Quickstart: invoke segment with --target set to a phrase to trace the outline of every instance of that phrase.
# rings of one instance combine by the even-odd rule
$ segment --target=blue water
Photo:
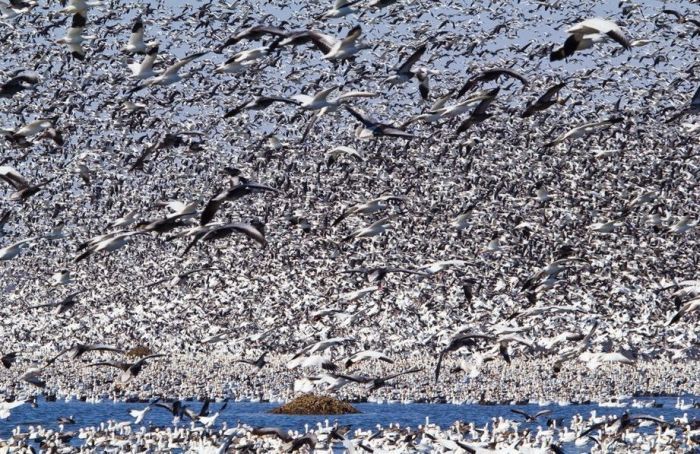
[[[690,419],[700,418],[700,408],[681,410],[675,408],[676,397],[655,398],[663,404],[663,408],[616,408],[600,407],[596,404],[559,406],[555,403],[547,407],[541,407],[537,405],[511,406],[456,405],[446,404],[388,404],[362,403],[354,405],[361,414],[334,416],[292,416],[271,414],[268,412],[279,404],[266,403],[230,402],[224,412],[220,414],[213,428],[219,428],[225,420],[230,427],[240,422],[253,426],[275,426],[287,429],[304,430],[306,423],[311,428],[328,418],[331,424],[335,422],[355,428],[374,429],[378,423],[385,426],[391,423],[398,423],[402,426],[416,427],[425,423],[426,418],[445,429],[458,420],[469,422],[482,426],[499,416],[516,420],[523,419],[518,415],[511,413],[510,408],[517,408],[532,413],[545,409],[551,409],[553,413],[542,418],[536,423],[522,424],[520,428],[545,426],[548,417],[564,419],[564,424],[569,426],[572,415],[579,414],[587,418],[594,409],[598,415],[618,415],[626,410],[633,414],[646,414],[663,417],[668,421],[687,413]],[[77,430],[78,427],[95,426],[110,419],[117,421],[133,421],[128,412],[132,409],[143,409],[146,403],[114,403],[110,401],[94,404],[77,401],[66,401],[48,402],[39,399],[38,409],[26,404],[13,410],[10,418],[0,421],[0,438],[7,438],[15,427],[20,426],[24,432],[27,426],[40,424],[45,427],[58,428],[57,418],[61,416],[72,416],[77,424],[64,427],[66,431]],[[172,416],[166,409],[154,408],[143,420],[142,425],[168,426],[172,424]],[[197,413],[201,406],[200,402],[184,402]],[[212,403],[209,410],[212,414],[220,409],[222,403]],[[700,401],[698,397],[684,396],[685,402]],[[566,452],[576,452],[571,445]]]

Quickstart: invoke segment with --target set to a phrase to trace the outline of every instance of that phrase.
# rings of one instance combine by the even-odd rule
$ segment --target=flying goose
[[[76,343],[71,347],[63,350],[55,356],[47,361],[45,367],[50,365],[54,363],[58,358],[69,352],[72,359],[78,359],[84,354],[91,351],[108,351],[123,354],[124,352],[123,350],[113,347],[101,344],[88,344]]]
[[[353,91],[340,94],[336,99],[328,99],[328,97],[334,90],[338,89],[338,86],[333,86],[319,92],[312,96],[301,94],[292,96],[292,99],[298,101],[300,108],[306,110],[321,110],[320,114],[324,114],[328,112],[333,112],[337,111],[342,101],[353,98],[367,98],[376,96],[376,93],[364,91]]]
[[[67,285],[73,281],[70,271],[66,269],[62,269],[51,276],[50,281],[51,285],[57,286],[62,285]]]
[[[696,311],[700,311],[700,297],[695,299],[691,300],[684,304],[669,321],[668,326],[677,322],[685,315]]]
[[[472,125],[480,123],[491,117],[492,114],[485,113],[495,99],[501,87],[497,87],[487,93],[485,98],[480,102],[468,118],[463,121],[456,130],[455,135],[456,136],[469,129]]]
[[[1,131],[7,140],[20,146],[27,146],[30,140],[38,136],[41,138],[50,138],[58,145],[63,145],[63,138],[61,133],[56,130],[51,119],[38,119],[26,124],[15,131],[2,129]]]
[[[209,200],[205,206],[200,218],[200,226],[204,226],[212,221],[222,204],[228,201],[235,201],[241,198],[255,193],[268,192],[279,194],[279,190],[264,184],[246,181],[240,179],[241,183],[221,192]]]
[[[389,195],[383,196],[361,203],[346,208],[336,220],[331,225],[335,226],[350,216],[361,214],[373,214],[384,210],[391,206],[386,202],[394,202],[403,203],[407,201],[408,197],[404,196]]]
[[[386,376],[382,377],[378,377],[370,379],[368,388],[368,392],[372,392],[380,388],[388,385],[388,381],[401,376],[411,374],[417,373],[423,370],[422,366],[421,368],[414,368],[406,370]]]
[[[630,365],[634,364],[634,360],[623,354],[618,352],[602,352],[598,353],[584,352],[579,357],[580,360],[586,363],[586,365],[590,370],[594,370],[603,364],[610,363],[617,363]]]
[[[8,209],[3,212],[0,216],[0,236],[3,236],[7,233],[3,230],[9,221],[12,215],[12,211]]]
[[[461,102],[450,105],[444,105],[449,98],[449,95],[443,98],[445,102],[432,106],[427,115],[425,114],[418,116],[424,118],[416,118],[412,121],[419,119],[430,122],[445,118],[452,118],[457,117],[468,111],[471,106],[492,97],[494,90],[489,90],[477,93],[476,93]]]
[[[141,62],[142,63],[135,62],[127,66],[132,71],[132,77],[136,79],[148,79],[156,76],[157,73],[153,71],[153,66],[157,57],[157,54],[159,50],[159,44],[154,43],[144,51],[145,56]]]
[[[323,57],[324,59],[331,60],[342,60],[350,58],[360,51],[371,46],[365,43],[359,42],[362,34],[361,26],[357,25],[350,30],[345,38],[338,40]]]
[[[440,352],[434,374],[436,384],[439,378],[440,371],[443,360],[447,353],[453,352],[465,346],[477,346],[477,340],[483,339],[484,340],[492,340],[494,337],[490,335],[471,333],[459,333],[453,337],[445,348]]]
[[[159,85],[165,86],[168,85],[173,84],[182,80],[182,78],[179,74],[179,70],[189,63],[208,53],[208,51],[195,53],[187,56],[171,65],[158,75],[149,81],[145,86],[152,86]],[[136,91],[144,87],[143,85],[131,90]]]
[[[172,414],[172,417],[179,418],[185,414],[185,407],[180,400],[176,400],[169,402],[163,402],[158,399],[152,403],[153,406],[165,409]]]
[[[164,357],[167,355],[161,354],[152,354],[141,358],[137,361],[132,363],[111,361],[86,364],[93,367],[100,366],[106,366],[121,369],[123,372],[120,377],[120,382],[126,382],[135,377],[140,373],[147,360],[155,358]]]
[[[354,365],[366,360],[373,359],[379,360],[390,364],[394,364],[394,360],[393,360],[381,352],[369,350],[365,350],[354,354],[347,358],[344,362],[344,366],[346,369],[351,367]]]
[[[354,341],[354,338],[348,337],[337,337],[333,338],[325,339],[309,345],[296,352],[292,359],[295,359],[304,355],[309,355],[315,353],[322,353],[328,349],[337,345],[340,345],[344,343]]]
[[[24,246],[34,241],[40,237],[29,237],[11,244],[0,249],[0,261],[5,260],[10,260],[18,256],[23,246]]]
[[[102,1],[93,1],[89,2],[85,0],[68,0],[68,6],[59,11],[68,14],[79,14],[86,15],[89,8],[102,5]],[[61,3],[65,4],[65,0]]]
[[[42,369],[30,369],[25,372],[19,379],[40,388],[46,388],[46,381],[41,377],[41,373]]]
[[[268,245],[265,238],[263,229],[258,225],[236,222],[232,223],[210,224],[204,226],[196,227],[193,234],[194,238],[187,246],[183,252],[183,257],[198,241],[211,241],[228,236],[234,233],[241,233],[257,242],[264,248]]]
[[[586,260],[575,257],[566,257],[554,261],[531,275],[524,281],[521,291],[527,291],[534,290],[545,280],[551,277],[556,276],[567,269],[569,264],[579,262],[586,262]]]
[[[669,9],[663,9],[661,13],[673,15],[676,19],[677,23],[684,23],[689,22],[700,28],[700,20],[689,18],[686,16],[675,10]]]
[[[20,8],[11,3],[10,4],[0,1],[0,18],[5,19],[12,19],[28,11],[30,8]]]
[[[15,363],[17,356],[18,352],[9,352],[11,353],[3,354],[0,358],[0,363],[2,363],[3,367],[7,369],[10,369],[13,364]]]
[[[337,146],[326,152],[325,157],[326,165],[329,167],[338,161],[341,156],[349,156],[353,157],[356,161],[364,161],[364,156],[355,149],[350,146]]]
[[[185,227],[190,225],[186,220],[194,216],[191,214],[177,214],[175,215],[169,215],[164,218],[152,220],[146,220],[138,222],[133,226],[135,230],[143,232],[155,232],[159,234],[169,232],[180,227]]]
[[[467,261],[456,259],[446,260],[429,263],[425,265],[419,267],[418,269],[423,271],[431,275],[436,274],[447,269],[451,267],[463,267],[467,265]]]
[[[0,84],[0,98],[10,98],[22,91],[30,89],[40,81],[37,75],[32,73],[26,73],[22,74],[16,75],[4,83]]]
[[[661,419],[647,415],[630,415],[626,412],[618,417],[614,417],[611,421],[605,417],[603,421],[592,424],[579,434],[576,438],[580,439],[587,436],[590,438],[589,434],[596,430],[603,429],[608,438],[616,439],[626,433],[630,427],[638,427],[641,421],[650,421],[663,427],[668,427],[674,424]]]
[[[255,367],[258,370],[262,369],[267,363],[265,359],[266,354],[269,352],[265,351],[255,360],[250,360],[242,359],[236,360],[233,362],[238,363],[243,363],[248,364]]]
[[[369,7],[379,8],[379,9],[387,7],[392,5],[398,2],[398,0],[371,0],[368,4]]]
[[[6,402],[0,402],[0,420],[9,418],[11,414],[11,410],[20,406],[27,402],[20,400],[16,400],[11,402],[4,401]]]
[[[80,294],[85,292],[85,290],[81,290],[70,294],[65,297],[59,301],[54,303],[50,303],[31,306],[28,309],[32,309],[48,307],[56,307],[55,315],[58,315],[63,313],[75,306],[78,302],[76,297]]]
[[[300,367],[304,369],[313,368],[320,368],[329,371],[334,371],[338,369],[338,366],[329,359],[320,355],[313,355],[309,356],[300,356],[294,358],[287,363],[286,367],[291,370]]]
[[[220,413],[224,411],[228,404],[229,400],[230,399],[226,398],[223,403],[223,404],[214,414],[210,415],[207,406],[206,410],[203,406],[198,415],[190,415],[192,420],[201,424],[206,428],[210,428],[214,424]]]
[[[371,294],[380,289],[380,286],[370,286],[366,287],[339,295],[339,300],[345,303],[350,303],[360,299],[365,296]]]
[[[73,57],[81,61],[85,60],[86,53],[82,45],[84,41],[96,38],[93,36],[83,36],[82,34],[86,25],[86,17],[83,13],[77,12],[73,15],[71,26],[66,35],[66,36],[56,41],[57,44],[65,44]]]
[[[318,443],[318,438],[316,434],[312,432],[308,432],[301,436],[293,439],[289,442],[282,446],[284,452],[295,452],[307,446],[310,452],[314,452],[315,448]]]
[[[371,238],[382,234],[394,228],[391,222],[393,215],[376,221],[365,227],[361,227],[355,230],[343,239],[344,243],[354,239]]]
[[[360,139],[370,139],[383,136],[405,138],[409,139],[417,137],[416,136],[392,125],[380,123],[370,119],[347,105],[344,105],[345,109],[358,120],[362,123],[362,127],[358,127],[356,131],[356,137]]]
[[[138,214],[138,210],[131,210],[121,217],[114,220],[109,223],[109,227],[112,228],[123,229],[121,228],[127,227],[133,223],[134,223]]]
[[[242,72],[255,63],[255,61],[267,55],[271,49],[267,46],[256,48],[242,51],[232,56],[214,70],[214,72],[218,74],[223,73],[237,73]]]
[[[156,399],[150,402],[147,406],[140,410],[134,409],[128,410],[131,417],[135,418],[134,424],[140,424],[143,420],[147,414],[147,413],[151,411],[153,407],[153,405],[159,402],[160,398],[156,398]]]
[[[690,105],[682,110],[678,113],[670,118],[667,122],[672,122],[681,117],[685,115],[693,115],[700,114],[700,85],[696,90],[690,102]]]
[[[130,238],[133,236],[147,233],[143,231],[121,231],[103,235],[101,235],[89,241],[85,251],[75,257],[74,262],[79,262],[100,251],[112,252],[128,244]]]
[[[288,32],[279,27],[260,25],[256,25],[241,31],[226,41],[215,50],[219,53],[225,48],[235,44],[242,40],[256,40],[268,35],[281,39],[287,36]]]
[[[389,273],[400,273],[413,274],[423,276],[428,276],[426,272],[402,268],[386,267],[374,267],[372,268],[362,268],[339,271],[339,273],[361,273],[366,275],[368,282],[372,283],[377,282],[382,282]]]
[[[291,442],[293,439],[288,432],[280,428],[274,427],[259,427],[257,428],[253,428],[250,433],[253,435],[260,436],[272,435],[278,438],[284,442]]]
[[[516,409],[511,409],[511,412],[518,414],[524,417],[525,418],[525,422],[535,422],[539,417],[550,414],[553,412],[550,410],[542,410],[532,415],[522,410]]]
[[[581,22],[568,29],[569,36],[562,47],[551,52],[550,57],[550,61],[555,61],[564,59],[574,54],[574,52],[592,47],[598,41],[600,36],[606,36],[614,40],[625,49],[630,49],[630,43],[621,28],[615,22],[600,18],[591,18]]]
[[[584,137],[593,133],[607,128],[615,124],[621,123],[625,120],[621,117],[612,117],[601,121],[596,121],[588,123],[572,128],[551,141],[543,145],[544,148],[548,148],[571,139],[574,139]]]
[[[263,110],[271,106],[273,103],[280,102],[288,104],[299,104],[299,102],[293,99],[289,99],[284,97],[270,96],[272,97],[264,96],[258,96],[250,100],[246,101],[230,110],[224,114],[223,118],[229,118],[237,115],[244,110]]]
[[[538,112],[543,111],[555,104],[559,104],[564,105],[566,99],[556,98],[559,91],[567,84],[562,82],[551,87],[533,103],[527,105],[524,111],[521,115],[522,118],[526,118],[531,116]]]
[[[16,190],[9,197],[10,200],[25,200],[32,195],[39,191],[40,187],[45,183],[33,186],[14,168],[7,166],[0,166],[0,180],[5,182],[14,188]]]
[[[196,213],[196,203],[186,203],[176,200],[168,200],[166,201],[160,201],[156,202],[156,206],[168,209],[170,212],[167,217],[170,218],[178,217],[180,218],[185,217],[185,218],[194,216]]]
[[[351,7],[362,0],[335,0],[334,6],[330,9],[324,12],[320,17],[320,19],[335,18],[341,18],[351,14],[355,14],[359,11]]]
[[[325,55],[329,54],[330,52],[339,41],[333,37],[314,30],[303,30],[289,33],[284,37],[276,42],[276,46],[297,46],[310,43],[314,45],[315,48]]]
[[[458,92],[455,98],[459,98],[482,82],[496,81],[500,76],[514,78],[520,81],[525,86],[529,85],[529,80],[519,73],[508,68],[495,68],[493,69],[485,70],[468,80]]]
[[[131,34],[128,42],[124,49],[127,53],[145,54],[147,49],[147,45],[144,41],[144,24],[140,16],[135,19],[135,20],[133,25],[131,29]]]
[[[385,79],[384,83],[395,85],[406,83],[414,77],[418,79],[420,83],[419,86],[421,95],[423,99],[427,99],[429,91],[428,82],[428,72],[425,70],[420,70],[412,71],[412,67],[422,56],[426,52],[427,45],[423,44],[416,49],[407,60],[393,70],[394,74]]]

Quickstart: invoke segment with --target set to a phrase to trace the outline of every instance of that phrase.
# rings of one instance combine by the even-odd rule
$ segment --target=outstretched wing
[[[415,368],[404,371],[385,377],[384,378],[385,381],[390,380],[394,378],[396,378],[400,376],[411,374],[419,372],[423,370],[423,368]]]
[[[349,106],[345,105],[344,106],[348,112],[352,115],[358,120],[363,123],[364,126],[369,127],[375,126],[375,122],[372,121],[368,119],[364,116]]]
[[[409,72],[411,68],[422,56],[426,50],[427,47],[426,44],[423,44],[402,64],[397,68],[397,72],[401,73],[405,73]]]
[[[527,419],[531,419],[531,416],[527,413],[524,411],[517,409],[511,409],[510,411],[513,413],[521,415]]]
[[[551,99],[567,84],[563,82],[558,84],[557,84],[548,89],[537,101],[537,103],[543,103],[551,101]]]
[[[164,71],[163,76],[170,76],[174,75],[183,67],[187,64],[200,57],[204,55],[209,52],[200,52],[198,53],[192,54],[185,57],[181,60],[170,66]]]
[[[698,109],[700,109],[700,86],[699,86],[694,95],[691,101],[691,108]]]

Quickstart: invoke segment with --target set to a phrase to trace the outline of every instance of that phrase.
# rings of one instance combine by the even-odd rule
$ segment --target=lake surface
[[[581,405],[561,405],[554,403],[544,407],[537,404],[515,406],[495,405],[407,404],[392,404],[360,403],[355,405],[361,414],[334,416],[291,416],[270,414],[268,411],[280,405],[274,403],[230,402],[212,428],[220,428],[224,420],[230,427],[240,422],[253,426],[275,426],[287,429],[304,430],[306,425],[312,429],[316,423],[335,422],[352,425],[353,428],[374,429],[378,423],[386,427],[390,422],[414,428],[426,422],[426,418],[445,429],[458,420],[475,423],[479,427],[491,422],[491,418],[500,416],[516,420],[523,418],[510,412],[513,407],[532,413],[549,408],[553,413],[542,418],[536,423],[523,423],[519,428],[545,426],[547,417],[563,419],[565,425],[569,426],[571,417],[578,414],[588,418],[593,410],[599,415],[619,415],[626,410],[633,414],[647,414],[671,420],[686,413],[689,419],[700,418],[700,408],[680,409],[676,408],[677,397],[662,397],[657,399],[643,398],[638,400],[646,402],[653,400],[664,405],[660,408],[634,408],[629,406],[622,408],[601,407],[596,403]],[[26,404],[15,409],[8,419],[0,421],[0,438],[8,438],[15,427],[20,426],[24,432],[28,425],[39,425],[58,429],[57,417],[72,416],[77,424],[64,427],[68,431],[77,431],[78,427],[96,426],[108,420],[133,422],[134,418],[130,417],[129,410],[143,408],[148,404],[104,401],[100,403],[88,403],[74,400],[69,402],[62,401],[50,402],[39,400],[38,409]],[[144,419],[140,425],[171,426],[173,416],[165,409],[155,407]],[[201,403],[192,401],[184,403],[196,412],[200,409]],[[566,452],[587,452],[586,447],[576,448],[569,444]],[[211,403],[210,408],[211,415],[220,409],[223,403]],[[686,403],[700,401],[699,397],[681,396]],[[83,440],[74,439],[77,444]]]

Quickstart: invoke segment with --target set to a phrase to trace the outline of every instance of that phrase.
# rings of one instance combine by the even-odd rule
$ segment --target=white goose
[[[4,247],[0,249],[0,260],[10,260],[18,256],[23,246],[30,243],[39,237],[31,237],[16,242]]]
[[[362,31],[361,27],[358,24],[349,31],[346,37],[336,42],[331,48],[323,57],[324,59],[331,60],[341,60],[350,58],[360,51],[369,47],[371,47],[366,43],[360,42]]]

